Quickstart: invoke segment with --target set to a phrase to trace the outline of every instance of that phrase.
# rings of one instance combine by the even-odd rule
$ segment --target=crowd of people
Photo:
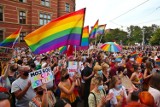
[[[67,56],[64,54],[60,54],[59,51],[48,52],[43,54],[38,55],[34,55],[28,48],[15,48],[13,54],[12,59],[7,62],[0,62],[0,107],[160,107],[160,65],[156,64],[156,60],[160,58],[160,47],[145,46],[142,50],[142,47],[133,46],[131,47],[124,47],[121,52],[105,52],[96,47],[88,51],[77,51],[71,56]],[[33,89],[31,85],[32,84],[29,77],[29,73],[46,67],[50,67],[52,71],[54,76],[54,80]],[[77,70],[74,75],[70,75],[68,71],[68,61],[75,61],[78,63]],[[129,88],[124,86],[122,82],[122,77],[126,76],[131,83]],[[132,52],[136,52],[136,55],[132,56]]]

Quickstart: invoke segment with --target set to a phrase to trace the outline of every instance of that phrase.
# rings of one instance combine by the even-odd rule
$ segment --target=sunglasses
[[[9,99],[9,101],[12,97],[10,93],[4,92],[0,92],[0,100]]]

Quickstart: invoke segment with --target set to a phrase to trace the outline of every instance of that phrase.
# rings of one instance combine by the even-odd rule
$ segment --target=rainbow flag
[[[96,37],[97,27],[98,29],[98,24],[99,20],[97,20],[95,24],[91,30],[89,37],[89,38],[93,38],[92,39]]]
[[[157,59],[156,60],[156,64],[160,66],[160,58],[159,58]]]
[[[85,14],[85,8],[80,10],[79,10],[69,14],[65,15],[54,20],[36,30],[29,34],[24,38],[25,41],[28,45],[34,54],[39,54],[44,53],[48,51],[56,49],[62,46],[73,45],[77,45],[79,46],[81,42],[81,38],[83,29]]]
[[[0,46],[6,47],[10,47],[13,48],[18,39],[22,28],[20,28],[15,32],[13,33],[0,43]]]
[[[119,56],[116,57],[115,61],[117,62],[121,62],[122,58],[123,57],[119,55]]]
[[[106,24],[102,25],[99,25],[96,33],[101,35],[104,34],[105,29],[106,25]]]
[[[137,52],[134,52],[130,54],[131,58],[134,58],[138,55]]]
[[[79,50],[85,50],[89,48],[89,26],[87,26],[83,28],[83,32],[81,42],[81,46],[77,46],[76,49]]]
[[[65,54],[67,51],[67,46],[63,46],[59,48],[60,55],[61,54]]]

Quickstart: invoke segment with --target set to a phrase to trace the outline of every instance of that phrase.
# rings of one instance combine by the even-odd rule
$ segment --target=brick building
[[[33,31],[43,25],[47,23],[51,20],[61,16],[68,13],[75,11],[75,0],[0,0],[0,42],[8,36],[17,30],[21,26],[23,26],[23,28],[21,32],[19,40],[21,42],[19,43],[24,42],[23,38],[29,33]]]

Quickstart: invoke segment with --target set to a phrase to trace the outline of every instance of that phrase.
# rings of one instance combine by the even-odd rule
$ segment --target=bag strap
[[[33,98],[32,101],[37,107],[41,107],[41,104],[35,99],[37,98]]]
[[[92,94],[94,97],[95,102],[95,106],[97,107],[97,103],[95,94],[92,92],[89,93]]]

